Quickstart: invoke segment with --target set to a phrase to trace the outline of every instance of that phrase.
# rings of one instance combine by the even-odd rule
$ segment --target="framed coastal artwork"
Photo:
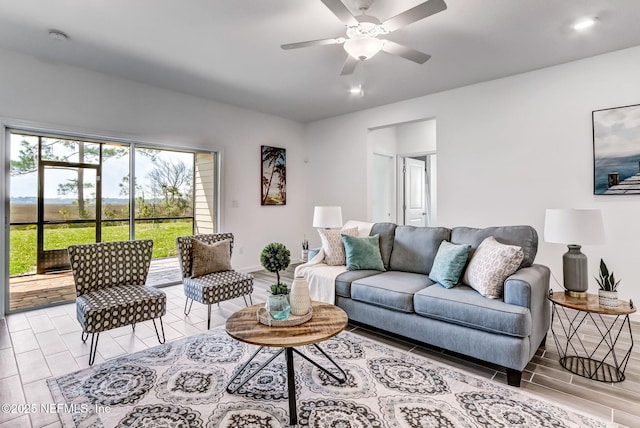
[[[592,111],[594,162],[594,195],[601,195],[640,194],[640,104]]]
[[[286,205],[286,149],[268,146],[261,146],[261,205]]]

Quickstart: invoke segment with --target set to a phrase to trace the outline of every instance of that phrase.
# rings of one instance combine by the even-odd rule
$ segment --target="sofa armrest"
[[[534,265],[519,270],[505,280],[504,287],[504,302],[529,308],[533,310],[532,306],[540,302],[547,303],[547,296],[549,288],[550,272],[546,266],[534,264]]]
[[[310,260],[314,258],[317,255],[321,248],[319,247],[317,248],[309,249],[308,252],[308,260]]]
[[[546,266],[534,264],[534,265],[519,270],[506,280],[504,286],[504,301],[511,304],[528,307],[530,311],[532,330],[530,338],[530,346],[535,350],[538,346],[543,345],[550,326],[551,314],[551,306],[547,297],[549,289],[550,271]]]

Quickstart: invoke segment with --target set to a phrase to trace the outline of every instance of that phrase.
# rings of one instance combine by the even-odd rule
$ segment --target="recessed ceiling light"
[[[574,30],[580,31],[588,28],[594,25],[595,24],[595,20],[591,18],[587,18],[577,21],[573,26]]]
[[[69,37],[64,32],[57,30],[49,30],[49,36],[53,39],[59,41],[64,41],[68,40]]]
[[[349,92],[354,95],[364,96],[364,91],[362,85],[360,84],[356,85],[358,86],[354,86],[349,89]]]

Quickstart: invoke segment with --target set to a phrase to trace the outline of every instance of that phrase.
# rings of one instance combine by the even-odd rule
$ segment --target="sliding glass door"
[[[213,153],[161,149],[129,143],[83,140],[11,130],[9,134],[10,148],[9,254],[6,258],[10,274],[10,289],[7,312],[48,302],[46,295],[55,286],[64,287],[49,274],[69,270],[67,251],[68,245],[136,239],[152,239],[154,243],[153,259],[176,256],[175,237],[197,233],[214,233],[217,228],[217,156]],[[74,294],[68,291],[56,293],[58,301]],[[29,304],[23,296],[36,296]]]

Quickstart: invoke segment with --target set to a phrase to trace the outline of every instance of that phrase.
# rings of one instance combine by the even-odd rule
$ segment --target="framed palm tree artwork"
[[[286,205],[286,149],[262,145],[261,148],[261,205]]]

